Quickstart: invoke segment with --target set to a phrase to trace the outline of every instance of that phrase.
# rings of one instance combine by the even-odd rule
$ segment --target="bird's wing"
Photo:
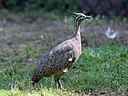
[[[40,60],[39,61],[37,65],[38,66],[39,66],[41,67],[37,69],[39,69],[42,68],[40,69],[45,71],[46,70],[48,74],[48,72],[51,73],[51,72],[61,70],[65,68],[70,68],[74,62],[76,58],[75,58],[73,49],[71,44],[66,44],[64,45],[60,45],[56,47],[49,52]]]
[[[57,67],[57,66],[61,68],[61,67],[65,67],[69,65],[67,64],[73,63],[73,62],[75,58],[74,57],[74,52],[71,46],[66,46],[59,48],[55,49],[50,52],[50,60],[53,61],[49,63],[51,64],[52,62],[53,65]]]
[[[71,44],[62,44],[64,45],[60,45],[56,47],[46,54],[39,60],[38,61],[36,65],[35,69],[33,73],[33,76],[32,77],[34,81],[38,81],[42,76],[50,76],[61,70],[64,72],[68,72],[67,71],[72,65],[76,59],[75,58],[73,49]]]

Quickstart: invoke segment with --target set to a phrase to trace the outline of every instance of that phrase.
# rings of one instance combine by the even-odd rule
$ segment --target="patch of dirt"
[[[92,93],[88,94],[84,94],[81,96],[125,96],[121,93],[113,92],[112,93],[108,93],[100,94],[90,94]]]
[[[32,45],[35,48],[42,50],[42,52],[46,51],[49,49],[50,49],[61,42],[71,37],[73,30],[73,21],[69,25],[66,21],[62,20],[44,20],[44,19],[39,17],[39,18],[34,19],[32,18],[26,17],[23,15],[18,15],[10,14],[10,16],[5,16],[1,15],[0,18],[0,51],[3,52],[7,52],[6,49],[7,46],[9,46],[13,48],[15,50],[24,44],[28,43]],[[107,44],[111,42],[115,44],[123,45],[127,45],[128,43],[128,24],[122,23],[113,23],[103,22],[102,24],[98,24],[95,22],[90,22],[92,23],[85,24],[81,24],[81,28],[82,46],[84,47],[89,46],[94,47],[99,46],[105,44]],[[105,34],[105,31],[106,33],[108,27],[111,27],[111,30],[118,31],[118,34],[115,39],[108,39]]]

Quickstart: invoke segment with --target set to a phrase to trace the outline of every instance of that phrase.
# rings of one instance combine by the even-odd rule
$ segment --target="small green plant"
[[[22,62],[24,61],[19,62],[15,57],[15,62],[9,62],[8,66],[0,67],[0,96],[16,96],[14,95],[23,96],[27,95],[42,96],[66,96],[71,95],[80,96],[85,93],[93,93],[98,94],[110,92],[119,92],[123,95],[127,94],[128,86],[128,79],[127,81],[128,75],[127,77],[128,69],[128,59],[127,61],[128,55],[128,47],[122,46],[110,45],[112,46],[103,46],[95,48],[90,48],[88,47],[83,49],[83,52],[80,58],[68,73],[61,77],[62,82],[64,86],[65,90],[60,90],[54,89],[55,87],[52,78],[43,78],[36,86],[32,87],[31,84],[31,77],[34,66],[34,63],[32,64],[23,65]],[[39,50],[33,49],[30,45],[26,44],[28,45],[23,46],[19,51],[20,54],[18,54],[19,58],[18,59],[28,58],[32,58],[33,59],[36,57],[40,56],[40,54],[37,54]],[[22,57],[23,53],[25,55]],[[1,56],[0,58],[2,58],[2,54]]]

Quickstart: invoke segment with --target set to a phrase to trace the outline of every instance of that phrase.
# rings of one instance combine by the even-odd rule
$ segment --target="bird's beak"
[[[86,14],[85,19],[92,19],[92,17],[91,16],[87,16]]]

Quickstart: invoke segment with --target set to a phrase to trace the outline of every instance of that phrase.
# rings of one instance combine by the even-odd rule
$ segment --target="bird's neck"
[[[75,25],[75,31],[73,35],[73,39],[74,38],[79,42],[81,43],[81,39],[80,28],[80,24],[81,23]]]

